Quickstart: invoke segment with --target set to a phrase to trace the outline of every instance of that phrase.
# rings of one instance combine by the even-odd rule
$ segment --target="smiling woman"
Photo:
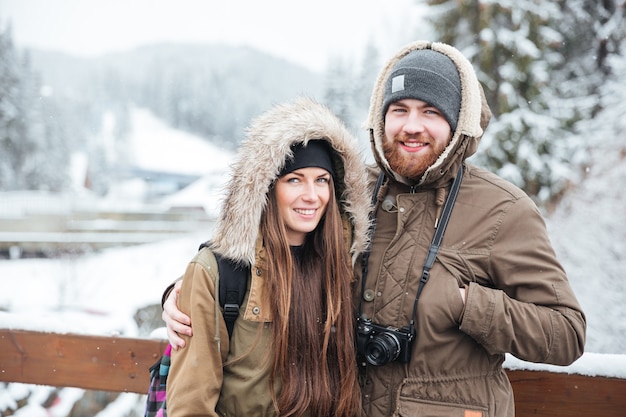
[[[303,246],[307,234],[315,230],[325,212],[331,196],[334,192],[331,175],[333,174],[331,150],[325,141],[315,140],[308,142],[307,147],[300,144],[292,145],[293,159],[289,159],[281,171],[274,187],[270,192],[270,205],[275,204],[278,215],[284,224],[288,242],[292,246]]]
[[[194,335],[180,340],[186,347],[172,351],[167,390],[167,411],[176,415],[300,415],[357,416],[360,405],[351,301],[351,284],[353,280],[353,261],[365,247],[367,239],[369,204],[365,166],[356,140],[337,117],[325,107],[309,99],[301,98],[287,104],[276,106],[254,120],[233,164],[226,196],[209,247],[202,249],[189,264],[183,277],[178,298],[181,311],[194,318]],[[249,288],[230,339],[219,335],[227,333],[217,298],[218,271],[213,267],[215,254],[250,267]],[[206,401],[197,401],[200,389],[204,395]]]

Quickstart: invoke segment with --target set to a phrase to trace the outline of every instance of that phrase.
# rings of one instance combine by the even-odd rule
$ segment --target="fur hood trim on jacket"
[[[362,153],[354,136],[350,134],[343,123],[326,107],[309,98],[301,97],[289,103],[275,106],[254,120],[249,128],[231,169],[231,176],[227,184],[221,210],[214,229],[211,248],[216,252],[230,259],[251,265],[255,262],[255,249],[262,214],[266,206],[270,187],[277,177],[288,156],[292,158],[291,145],[298,143],[306,144],[309,140],[325,139],[334,150],[335,187],[337,195],[341,196],[339,203],[342,216],[352,224],[352,244],[350,248],[353,262],[358,254],[366,248],[368,237],[370,197],[368,191],[366,170]]]
[[[491,112],[487,104],[482,87],[478,81],[472,65],[460,51],[444,43],[421,41],[417,41],[407,45],[388,61],[378,76],[371,98],[369,114],[366,126],[370,133],[370,139],[373,153],[378,164],[391,178],[409,185],[414,185],[412,181],[397,174],[391,169],[388,162],[384,156],[382,144],[384,140],[384,114],[382,113],[386,80],[391,74],[397,62],[413,50],[424,49],[431,49],[448,56],[458,69],[461,82],[461,103],[457,127],[449,144],[440,157],[424,174],[416,185],[430,184],[442,180],[446,181],[456,175],[456,170],[461,163],[475,152],[481,137],[490,120]]]

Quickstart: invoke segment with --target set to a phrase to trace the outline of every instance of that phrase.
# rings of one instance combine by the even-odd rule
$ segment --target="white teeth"
[[[315,210],[313,209],[295,209],[296,212],[300,214],[307,215],[311,215],[315,213]]]
[[[416,148],[424,145],[422,143],[410,142],[405,142],[404,145],[408,147]]]

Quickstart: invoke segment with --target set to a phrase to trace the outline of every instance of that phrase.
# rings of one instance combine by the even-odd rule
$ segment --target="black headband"
[[[334,172],[331,154],[331,149],[328,143],[324,140],[310,140],[305,147],[303,143],[298,143],[291,146],[293,154],[293,158],[287,159],[284,166],[277,177],[281,177],[298,169],[310,167],[316,167],[324,169],[334,176]]]

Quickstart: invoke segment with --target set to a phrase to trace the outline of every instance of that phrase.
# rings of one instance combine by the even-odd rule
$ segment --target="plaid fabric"
[[[166,384],[170,366],[171,346],[168,344],[162,356],[150,369],[150,384],[148,392],[145,417],[167,417],[166,406]]]

